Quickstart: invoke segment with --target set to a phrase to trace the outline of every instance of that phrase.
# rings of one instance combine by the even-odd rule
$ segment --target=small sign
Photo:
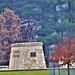
[[[15,50],[13,53],[13,57],[15,57],[19,58],[20,56],[20,51],[19,50]]]

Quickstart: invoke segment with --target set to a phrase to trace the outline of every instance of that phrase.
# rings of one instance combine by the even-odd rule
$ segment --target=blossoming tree
[[[60,61],[63,63],[59,64],[62,66],[67,64],[68,70],[68,75],[70,75],[70,70],[69,72],[70,68],[69,70],[70,66],[74,65],[72,64],[75,63],[75,39],[74,39],[70,37],[68,38],[63,42],[65,43],[58,43],[56,47],[55,48],[54,52],[54,56],[50,58],[49,56],[48,60],[51,61],[61,62]]]
[[[6,9],[5,7],[4,12],[3,11],[0,15],[0,65],[7,65],[9,63],[10,49],[10,45],[15,42],[18,42],[20,39],[20,34],[19,27],[20,29],[19,24],[19,20],[20,20],[19,16],[15,14],[15,12],[7,8]]]

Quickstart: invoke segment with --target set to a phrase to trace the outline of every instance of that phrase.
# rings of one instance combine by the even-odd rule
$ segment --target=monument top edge
[[[41,42],[25,42],[21,43],[15,43],[11,44],[11,47],[23,46],[42,46],[44,44]]]

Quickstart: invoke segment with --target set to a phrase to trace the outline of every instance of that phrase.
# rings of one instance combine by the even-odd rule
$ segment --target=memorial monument
[[[46,69],[46,66],[44,57],[43,48],[42,49],[43,43],[41,42],[34,42],[33,35],[34,31],[33,33],[34,29],[34,24],[32,20],[25,20],[21,22],[21,30],[20,28],[21,35],[21,43],[15,43],[11,45],[11,52],[10,56],[9,69],[12,70],[18,70],[33,69]]]

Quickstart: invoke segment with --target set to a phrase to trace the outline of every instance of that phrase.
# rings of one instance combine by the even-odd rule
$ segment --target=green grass
[[[50,75],[50,72],[54,70],[35,70],[33,71],[16,71],[4,72],[0,72],[0,75]],[[60,70],[60,75],[67,75],[67,70]],[[74,70],[70,70],[70,75],[75,75],[75,68]],[[57,69],[55,72],[55,75],[59,75],[59,71]],[[52,75],[52,74],[51,73],[51,75]]]
[[[49,70],[37,70],[39,71],[35,70],[37,71],[18,71],[6,72],[0,72],[0,75],[49,75]]]
[[[60,75],[68,75],[68,72],[67,69],[62,69],[62,70],[60,70]],[[70,70],[70,75],[75,75],[75,69],[72,69]],[[59,70],[55,70],[55,75],[59,75]],[[50,75],[52,75],[54,73],[54,70],[50,70],[50,72],[49,71]],[[51,72],[51,73],[50,73]]]
[[[67,75],[68,74],[67,70],[60,70],[60,75]],[[56,75],[59,75],[59,70],[57,70],[55,71]]]

